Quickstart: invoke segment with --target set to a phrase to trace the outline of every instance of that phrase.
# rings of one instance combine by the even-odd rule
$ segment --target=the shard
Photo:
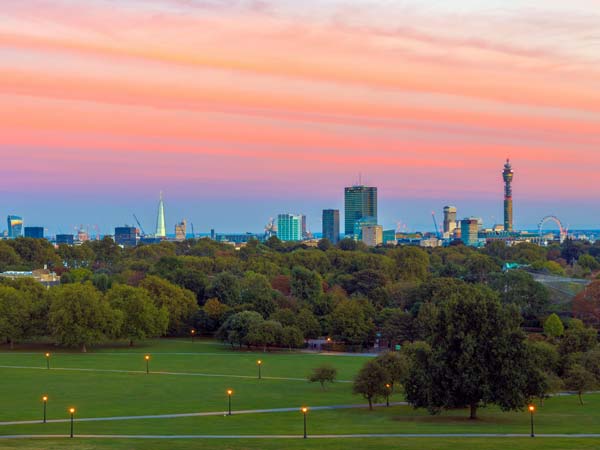
[[[159,200],[158,209],[157,221],[155,237],[163,238],[166,237],[165,214],[164,207],[163,195],[161,191]]]

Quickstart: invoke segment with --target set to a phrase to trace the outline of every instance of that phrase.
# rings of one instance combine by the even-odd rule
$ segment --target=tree
[[[113,310],[109,303],[99,291],[89,283],[84,284],[68,284],[52,289],[49,316],[50,329],[53,336],[59,344],[69,346],[80,346],[83,352],[87,352],[87,346],[98,343],[105,339],[117,336],[123,319],[121,312]]]
[[[148,291],[156,307],[160,309],[165,308],[168,312],[169,321],[168,326],[168,333],[172,335],[187,334],[190,322],[194,314],[198,309],[197,301],[193,293],[156,276],[148,276],[140,283],[140,287]]]
[[[489,289],[478,285],[462,285],[461,293],[438,305],[439,311],[432,319],[431,335],[428,339],[430,347],[417,351],[411,362],[411,368],[405,384],[407,401],[415,407],[426,407],[433,415],[445,409],[470,407],[470,419],[475,419],[478,408],[489,403],[497,404],[502,410],[515,410],[524,406],[532,394],[528,379],[533,370],[529,360],[523,334],[519,327],[519,318],[512,307],[502,306],[496,295]]]
[[[214,297],[219,299],[219,301],[229,306],[234,306],[240,304],[242,300],[241,297],[241,291],[238,278],[228,272],[223,272],[216,275],[212,281],[209,291],[210,297]]]
[[[396,352],[387,352],[378,356],[375,361],[383,367],[389,375],[389,379],[387,381],[393,390],[394,385],[403,383],[406,379],[408,375],[410,363],[406,355]]]
[[[160,309],[156,307],[146,290],[125,285],[115,285],[107,292],[106,297],[113,309],[121,311],[123,316],[123,321],[120,328],[119,337],[127,338],[132,347],[134,340],[141,340],[151,337],[157,337],[166,333],[168,324],[168,311],[164,306]]]
[[[582,406],[584,403],[581,395],[586,391],[594,389],[597,385],[594,375],[584,368],[584,367],[576,363],[569,371],[565,380],[565,384],[566,388],[577,392],[580,403]]]
[[[248,345],[263,346],[263,352],[265,352],[269,346],[273,346],[279,344],[281,341],[283,328],[280,323],[272,320],[260,321],[255,322],[250,325],[246,339]]]
[[[290,279],[291,293],[297,299],[306,303],[311,306],[317,302],[323,294],[322,280],[320,275],[318,273],[300,266],[295,266],[292,270]]]
[[[511,270],[501,274],[496,274],[491,277],[490,287],[500,293],[502,303],[508,304],[512,303],[518,306],[524,316],[533,317],[540,315],[546,310],[549,302],[549,292],[547,288],[540,283],[536,282],[530,274],[521,270]]]
[[[404,246],[395,249],[390,252],[390,256],[395,259],[398,269],[399,278],[405,280],[419,280],[423,281],[428,277],[430,262],[429,255],[423,250],[419,248],[410,246]]]
[[[12,287],[6,286],[0,286],[0,336],[10,343],[10,348],[12,349],[15,341],[25,336],[32,306],[29,297],[22,292]]]
[[[361,368],[356,377],[353,384],[353,393],[362,395],[368,402],[370,410],[373,410],[373,402],[387,394],[387,389],[385,385],[390,380],[390,375],[384,367],[375,360],[370,360]]]
[[[374,325],[371,319],[366,316],[364,308],[358,300],[342,299],[334,309],[330,316],[331,331],[336,340],[339,340],[351,345],[366,345],[373,339]]]
[[[308,308],[304,308],[299,311],[295,317],[295,324],[300,330],[305,338],[309,339],[313,339],[318,337],[321,333],[321,326],[318,320],[312,312]]]
[[[600,328],[600,281],[595,281],[586,286],[584,290],[577,294],[573,300],[573,313],[575,317],[583,321],[585,324]]]
[[[254,311],[243,311],[229,316],[217,332],[216,336],[223,341],[231,344],[231,346],[237,345],[241,348],[244,345],[249,345],[248,336],[251,329],[264,321],[263,316]]]
[[[313,368],[311,373],[309,374],[308,379],[309,382],[319,382],[322,389],[325,389],[325,385],[327,382],[332,383],[334,382],[337,376],[337,370],[332,366],[328,364],[324,364],[317,367]]]
[[[262,314],[265,319],[277,309],[273,298],[273,290],[266,276],[253,272],[246,272],[241,282],[241,298],[243,303],[251,304],[254,310]]]
[[[4,241],[0,241],[0,272],[3,272],[12,267],[20,266],[21,262],[21,259],[15,249]]]
[[[564,326],[557,314],[553,313],[545,320],[544,325],[544,332],[548,337],[553,338],[557,338],[563,336],[564,332]]]
[[[598,333],[596,329],[586,327],[581,320],[573,319],[569,322],[569,326],[565,332],[563,337],[560,342],[559,346],[559,350],[562,355],[587,352],[597,345],[597,337]]]
[[[281,345],[287,346],[291,352],[291,348],[298,348],[304,345],[304,338],[302,333],[300,329],[295,326],[284,326],[281,332]]]

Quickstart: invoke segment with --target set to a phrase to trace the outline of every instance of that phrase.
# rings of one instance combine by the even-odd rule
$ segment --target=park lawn
[[[284,350],[265,352],[238,350],[211,340],[185,340],[164,339],[149,341],[137,344],[133,347],[124,346],[94,349],[86,353],[49,347],[43,347],[33,351],[25,346],[23,350],[7,351],[0,351],[0,366],[17,366],[46,367],[45,351],[51,352],[50,367],[143,371],[147,370],[144,355],[150,354],[150,371],[158,371],[236,375],[253,377],[257,375],[257,360],[263,361],[262,374],[266,377],[282,377],[305,378],[312,368],[325,363],[329,363],[338,369],[338,380],[351,380],[367,358],[360,355],[334,355],[311,353],[291,352]]]
[[[350,449],[363,450],[396,450],[400,448],[404,450],[541,450],[597,450],[600,445],[600,439],[526,438],[442,438],[402,438],[343,439],[335,440],[331,439],[265,440],[193,440],[183,439],[164,441],[166,440],[84,439],[7,440],[0,442],[0,447],[4,450],[122,450],[263,450],[279,450],[284,448],[288,450],[346,450]]]

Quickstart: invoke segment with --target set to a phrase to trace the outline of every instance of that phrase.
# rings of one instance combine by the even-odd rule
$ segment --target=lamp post
[[[45,353],[46,363],[47,369],[50,369],[50,355],[51,357],[50,353],[46,352],[48,353]]]
[[[230,416],[232,415],[231,398],[233,393],[234,392],[230,389],[227,390],[228,400],[228,415]]]
[[[390,406],[389,401],[389,397],[391,389],[391,385],[388,383],[387,382],[385,386],[386,388],[386,407],[388,407]]]
[[[307,407],[303,407],[302,406],[301,411],[303,414],[304,427],[304,431],[303,438],[306,439],[307,439],[307,415],[308,409]]]
[[[46,423],[47,421],[47,406],[48,396],[44,395],[42,398],[43,404],[43,423]]]
[[[73,432],[74,420],[75,408],[71,407],[69,410],[70,416],[70,438],[73,438],[74,434]]]
[[[535,436],[534,431],[534,420],[535,406],[532,404],[528,406],[528,409],[530,413],[530,414],[531,434],[529,435],[533,438]]]
[[[258,379],[261,379],[261,371],[262,361],[260,360],[257,361],[258,371]]]
[[[192,343],[194,342],[194,338],[196,333],[196,330],[195,329],[191,329],[190,333],[191,335],[191,339]]]
[[[149,374],[149,365],[150,355],[145,355],[145,358],[144,356],[146,363],[146,373]]]

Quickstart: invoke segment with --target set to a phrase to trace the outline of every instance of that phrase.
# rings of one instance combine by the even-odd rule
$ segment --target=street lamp
[[[47,406],[48,396],[44,395],[42,398],[43,404],[43,423],[46,423],[47,421]]]
[[[391,389],[391,385],[388,383],[385,384],[386,390],[386,407],[388,407],[390,406],[389,401],[389,397]]]
[[[532,404],[528,406],[528,409],[530,413],[531,432],[530,436],[533,438],[535,436],[534,431],[534,420],[535,406]]]
[[[70,416],[70,438],[73,438],[74,434],[73,433],[73,426],[74,420],[75,408],[71,407],[69,410]]]
[[[47,369],[50,369],[50,353],[46,352],[48,353],[45,353],[46,363]]]
[[[231,398],[233,393],[233,390],[229,389],[227,390],[228,400],[228,415],[231,416],[232,414],[231,402]]]
[[[258,379],[261,379],[261,371],[262,361],[260,360],[257,361],[258,371]]]
[[[306,407],[302,407],[301,410],[302,414],[303,412],[304,426],[304,431],[303,438],[306,439],[307,437],[307,416],[308,408]]]
[[[194,342],[194,338],[196,333],[196,330],[195,329],[191,329],[190,334],[191,332],[191,339],[192,343]]]
[[[145,358],[144,356],[146,363],[146,373],[149,374],[149,365],[150,355],[145,355]]]

